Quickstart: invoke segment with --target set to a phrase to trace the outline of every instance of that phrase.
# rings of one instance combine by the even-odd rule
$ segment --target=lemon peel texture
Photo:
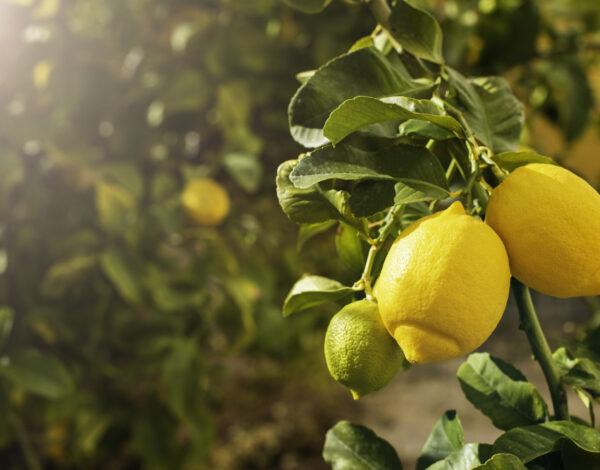
[[[481,345],[491,334],[500,320],[508,299],[510,280],[510,273],[507,253],[501,240],[491,228],[481,221],[465,214],[464,208],[460,202],[455,202],[448,209],[418,220],[401,233],[390,249],[374,289],[382,320],[388,330],[394,337],[410,362],[420,364],[450,359],[469,353]]]
[[[328,368],[333,378],[349,388],[353,397],[357,399],[369,393],[380,389],[387,385],[400,369],[404,369],[410,367],[398,345],[390,335],[383,324],[378,311],[377,303],[367,300],[363,300],[349,304],[340,310],[332,319],[327,330],[325,340],[325,356]]]
[[[230,208],[230,200],[224,187],[217,182],[209,178],[198,178],[187,183],[181,195],[181,203],[189,218],[195,223],[202,226],[215,226],[219,224],[224,220],[228,213]]]
[[[486,214],[486,223],[495,230],[504,241],[509,257],[512,274],[521,282],[544,294],[561,298],[600,294],[600,194],[584,180],[573,173],[559,166],[548,164],[528,164],[515,170],[492,192]]]

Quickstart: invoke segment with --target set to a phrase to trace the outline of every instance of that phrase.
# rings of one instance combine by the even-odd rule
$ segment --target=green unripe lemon
[[[327,330],[325,340],[325,356],[328,368],[333,378],[349,388],[354,398],[357,399],[369,393],[380,389],[387,385],[400,369],[405,369],[410,367],[396,341],[391,337],[380,318],[377,303],[369,300],[363,300],[349,304],[340,310],[332,319]]]

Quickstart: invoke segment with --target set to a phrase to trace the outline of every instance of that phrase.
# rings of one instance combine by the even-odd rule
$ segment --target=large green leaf
[[[538,154],[532,151],[519,151],[517,152],[504,152],[496,155],[492,158],[500,167],[510,172],[521,166],[532,163],[555,164],[557,163],[550,158]]]
[[[439,461],[428,467],[427,470],[471,470],[480,464],[479,451],[479,444],[473,443],[464,445],[462,448],[453,452],[442,460]]]
[[[332,0],[284,0],[285,3],[291,6],[296,9],[309,14],[317,13],[323,10]]]
[[[436,19],[427,12],[411,5],[407,2],[403,0],[397,0],[393,6],[391,15],[389,21],[389,29],[394,38],[409,52],[418,57],[438,63],[443,63],[442,48],[443,37],[441,28]]]
[[[69,372],[59,359],[47,353],[34,349],[29,348],[16,350],[3,358],[0,368],[0,374],[12,381],[26,390],[50,398],[57,398],[70,394],[74,389],[74,382]]]
[[[563,383],[582,388],[588,391],[595,397],[600,397],[600,364],[597,362],[587,357],[577,357],[565,348],[561,347],[554,352],[553,358],[559,369],[561,374]]]
[[[398,136],[414,137],[412,138],[420,137],[425,139],[444,140],[451,139],[455,137],[453,133],[431,122],[417,119],[410,119],[401,123],[398,128]]]
[[[348,266],[356,276],[360,276],[363,271],[367,257],[368,245],[364,243],[355,229],[343,223],[339,227],[335,239],[335,243],[337,254]]]
[[[334,179],[353,180],[392,180],[401,182],[416,190],[431,194],[432,198],[438,197],[444,197],[448,195],[448,188],[443,168],[438,160],[427,148],[400,144],[375,152],[367,152],[348,145],[339,145],[334,148],[329,146],[316,150],[304,157],[292,171],[290,177],[296,187],[307,188],[322,181]]]
[[[302,188],[296,187],[290,179],[290,174],[298,163],[295,159],[283,163],[278,167],[276,182],[279,202],[285,214],[293,221],[299,224],[312,224],[324,222],[330,220],[343,220],[358,230],[364,231],[363,224],[351,214],[349,202],[349,194],[345,191],[321,188],[318,184]]]
[[[473,470],[527,470],[527,468],[515,455],[504,453],[500,453],[493,456],[483,464],[474,468]]]
[[[290,130],[295,140],[307,147],[317,147],[329,142],[324,136],[322,129],[331,112],[343,102],[350,98],[361,95],[379,97],[409,93],[413,90],[421,88],[413,82],[407,72],[398,66],[392,66],[381,52],[372,47],[358,49],[340,56],[327,63],[315,72],[298,90],[291,101],[288,110]]]
[[[587,426],[565,421],[554,421],[530,426],[514,428],[502,434],[494,443],[494,453],[508,453],[516,455],[524,464],[544,455],[559,450],[569,441],[581,450],[593,457],[600,457],[600,433],[594,429]]]
[[[396,183],[393,181],[384,181],[368,180],[359,183],[352,191],[349,202],[352,213],[358,217],[368,217],[389,207],[394,204],[395,190]]]
[[[323,452],[323,457],[331,466],[333,470],[402,470],[402,465],[393,447],[386,441],[377,436],[374,432],[363,426],[352,424],[346,421],[341,421],[327,432]]]
[[[462,427],[456,411],[450,409],[438,420],[433,429],[421,452],[416,464],[416,470],[424,470],[433,464],[448,457],[451,453],[460,449],[465,445]]]
[[[537,423],[547,418],[548,414],[547,406],[537,388],[526,380],[522,373],[508,363],[486,353],[475,353],[470,355],[460,367],[457,374],[461,386],[468,400],[490,418],[495,426],[505,430],[514,427]]]
[[[476,138],[495,153],[513,151],[517,149],[524,122],[524,111],[523,106],[513,95],[507,82],[499,77],[484,77],[467,79],[454,70],[447,68],[451,84],[457,93],[456,104],[460,111],[464,112],[467,121]]]
[[[320,276],[312,275],[306,275],[295,283],[284,302],[283,311],[283,315],[287,316],[293,313],[301,311],[320,304],[339,300],[349,296],[354,292],[352,288],[345,286],[337,281]]]
[[[338,142],[351,133],[370,125],[388,121],[404,121],[410,119],[416,119],[431,122],[454,133],[458,137],[464,136],[462,129],[458,121],[451,117],[443,115],[445,110],[431,100],[423,100],[402,96],[388,97],[380,99],[364,96],[359,96],[345,101],[331,113],[323,128],[324,135],[334,144]]]

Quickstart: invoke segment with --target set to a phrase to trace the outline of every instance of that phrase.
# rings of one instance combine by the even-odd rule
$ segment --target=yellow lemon
[[[187,183],[181,196],[181,203],[189,217],[197,224],[204,226],[214,226],[220,224],[227,215],[230,208],[230,201],[227,193],[224,187],[214,180],[207,178],[198,178]]]
[[[492,229],[481,221],[465,214],[464,208],[460,202],[455,202],[448,209],[423,218],[410,225],[394,242],[387,256],[374,289],[382,319],[389,332],[397,341],[409,361],[418,364],[446,360],[464,355],[479,347],[490,335],[498,324],[508,299],[510,278],[508,257],[502,241]]]
[[[600,195],[584,180],[564,168],[549,164],[529,164],[518,168],[493,190],[487,209],[486,222],[497,232],[504,242],[509,256],[512,273],[518,280],[540,292],[557,297],[568,297],[600,294]]]
[[[400,369],[410,367],[402,352],[383,324],[378,311],[377,303],[367,300],[363,300],[349,304],[340,310],[331,320],[325,338],[325,356],[329,371],[334,379],[350,388],[353,397],[357,399],[373,391],[378,390],[387,385]]]

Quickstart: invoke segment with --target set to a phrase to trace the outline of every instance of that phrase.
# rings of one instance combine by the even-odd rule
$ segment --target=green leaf
[[[263,174],[263,168],[259,160],[255,155],[236,153],[230,153],[225,156],[223,160],[225,167],[238,184],[246,191],[250,193],[256,192],[260,186]]]
[[[295,140],[306,147],[317,147],[325,144],[329,141],[324,137],[322,129],[331,112],[347,99],[360,95],[379,97],[408,93],[423,88],[416,85],[406,70],[398,66],[392,66],[383,54],[373,47],[358,49],[335,58],[318,69],[297,91],[290,103],[288,111],[290,131]]]
[[[336,225],[336,220],[331,220],[327,221],[313,224],[307,224],[301,225],[298,235],[297,246],[298,251],[302,250],[303,247],[306,242],[315,236],[327,230]]]
[[[0,367],[0,374],[30,392],[38,394],[48,398],[59,398],[69,394],[74,390],[74,382],[69,372],[59,359],[47,353],[32,348],[16,350],[3,358]]]
[[[184,418],[190,415],[194,409],[199,387],[198,383],[201,372],[200,355],[192,341],[176,340],[173,343],[170,355],[166,359],[163,364],[162,371],[162,381],[166,399],[169,406],[177,416]]]
[[[316,150],[304,157],[292,171],[290,177],[296,187],[306,188],[322,181],[334,179],[353,180],[394,180],[435,197],[447,197],[449,193],[443,168],[437,158],[426,147],[417,147],[404,144],[400,144],[375,152],[368,152],[346,145],[339,145],[334,148],[329,146]]]
[[[100,256],[100,263],[104,273],[112,283],[123,299],[135,305],[141,304],[143,295],[141,286],[139,282],[139,277],[136,273],[136,268],[131,265],[126,258],[125,255],[114,250],[107,250]]]
[[[530,426],[514,428],[502,434],[494,443],[494,453],[508,453],[516,455],[523,463],[527,463],[539,457],[561,449],[569,441],[583,451],[597,457],[600,453],[600,433],[594,429],[587,426],[565,421],[554,421]]]
[[[526,380],[522,373],[510,364],[486,353],[475,353],[470,355],[460,367],[457,374],[461,387],[467,398],[472,404],[490,418],[495,426],[504,430],[514,427],[537,423],[544,420],[548,415],[547,406],[537,388]]]
[[[284,302],[283,311],[283,315],[287,316],[293,313],[299,312],[320,304],[340,300],[353,294],[353,289],[345,286],[337,281],[324,277],[313,275],[306,275],[295,283]]]
[[[129,192],[119,186],[101,181],[96,185],[96,206],[101,226],[109,233],[119,233],[123,231],[124,227],[130,226],[135,219],[136,215],[136,205],[135,200]]]
[[[421,100],[403,96],[388,97],[380,99],[363,96],[359,96],[345,101],[331,113],[324,126],[323,131],[324,135],[334,144],[339,142],[351,133],[370,125],[388,121],[404,121],[410,119],[416,119],[431,122],[450,131],[460,138],[464,135],[458,121],[451,117],[443,115],[444,111],[439,105],[429,100]]]
[[[298,163],[295,159],[280,165],[277,172],[277,195],[281,206],[285,214],[293,221],[299,224],[311,224],[324,222],[330,220],[340,220],[348,223],[358,230],[364,232],[364,224],[351,214],[349,200],[350,196],[347,192],[330,189],[326,189],[316,185],[305,188],[296,188],[290,179],[290,174]]]
[[[335,244],[338,255],[348,266],[356,276],[360,276],[364,268],[366,260],[366,251],[363,242],[358,233],[354,228],[342,223],[340,225],[335,238]]]
[[[527,470],[527,468],[515,455],[504,453],[500,453],[493,456],[483,464],[474,468],[473,470]]]
[[[479,444],[473,443],[464,445],[462,448],[453,452],[442,460],[439,461],[428,467],[427,470],[470,470],[481,463],[479,457]]]
[[[502,168],[510,172],[521,166],[532,163],[552,164],[556,165],[556,162],[550,158],[538,154],[532,151],[521,151],[517,152],[504,152],[493,156],[493,160]]]
[[[352,213],[358,217],[368,217],[389,207],[394,204],[395,190],[396,183],[392,181],[380,181],[368,180],[359,183],[352,191],[349,202]]]
[[[451,68],[447,68],[452,86],[457,92],[456,105],[465,115],[467,121],[476,138],[495,153],[513,151],[517,149],[524,122],[524,111],[523,106],[513,95],[507,82],[499,77],[484,77],[467,79]]]
[[[323,452],[324,460],[331,465],[332,470],[402,470],[402,465],[393,447],[386,441],[377,436],[374,432],[363,426],[352,424],[346,421],[341,421],[327,432]]]
[[[600,397],[600,364],[587,357],[577,357],[565,348],[561,347],[554,352],[553,359],[557,365],[561,374],[563,383],[582,388],[589,392],[595,397]]]
[[[317,13],[323,10],[332,0],[284,0],[285,3],[294,8],[305,13],[312,14]]]
[[[462,427],[456,411],[450,409],[438,420],[433,429],[421,452],[416,464],[416,470],[424,470],[434,463],[439,461],[450,455],[451,453],[460,449],[465,445]]]
[[[454,134],[450,131],[431,122],[417,119],[409,119],[399,125],[398,132],[398,136],[415,137],[419,137],[424,139],[445,140],[455,138]]]
[[[440,26],[435,18],[427,12],[419,8],[413,6],[403,0],[397,0],[392,8],[392,12],[389,21],[390,31],[393,36],[407,51],[416,56],[430,61],[442,64],[444,61],[442,54],[442,44],[443,40],[442,31]]]

